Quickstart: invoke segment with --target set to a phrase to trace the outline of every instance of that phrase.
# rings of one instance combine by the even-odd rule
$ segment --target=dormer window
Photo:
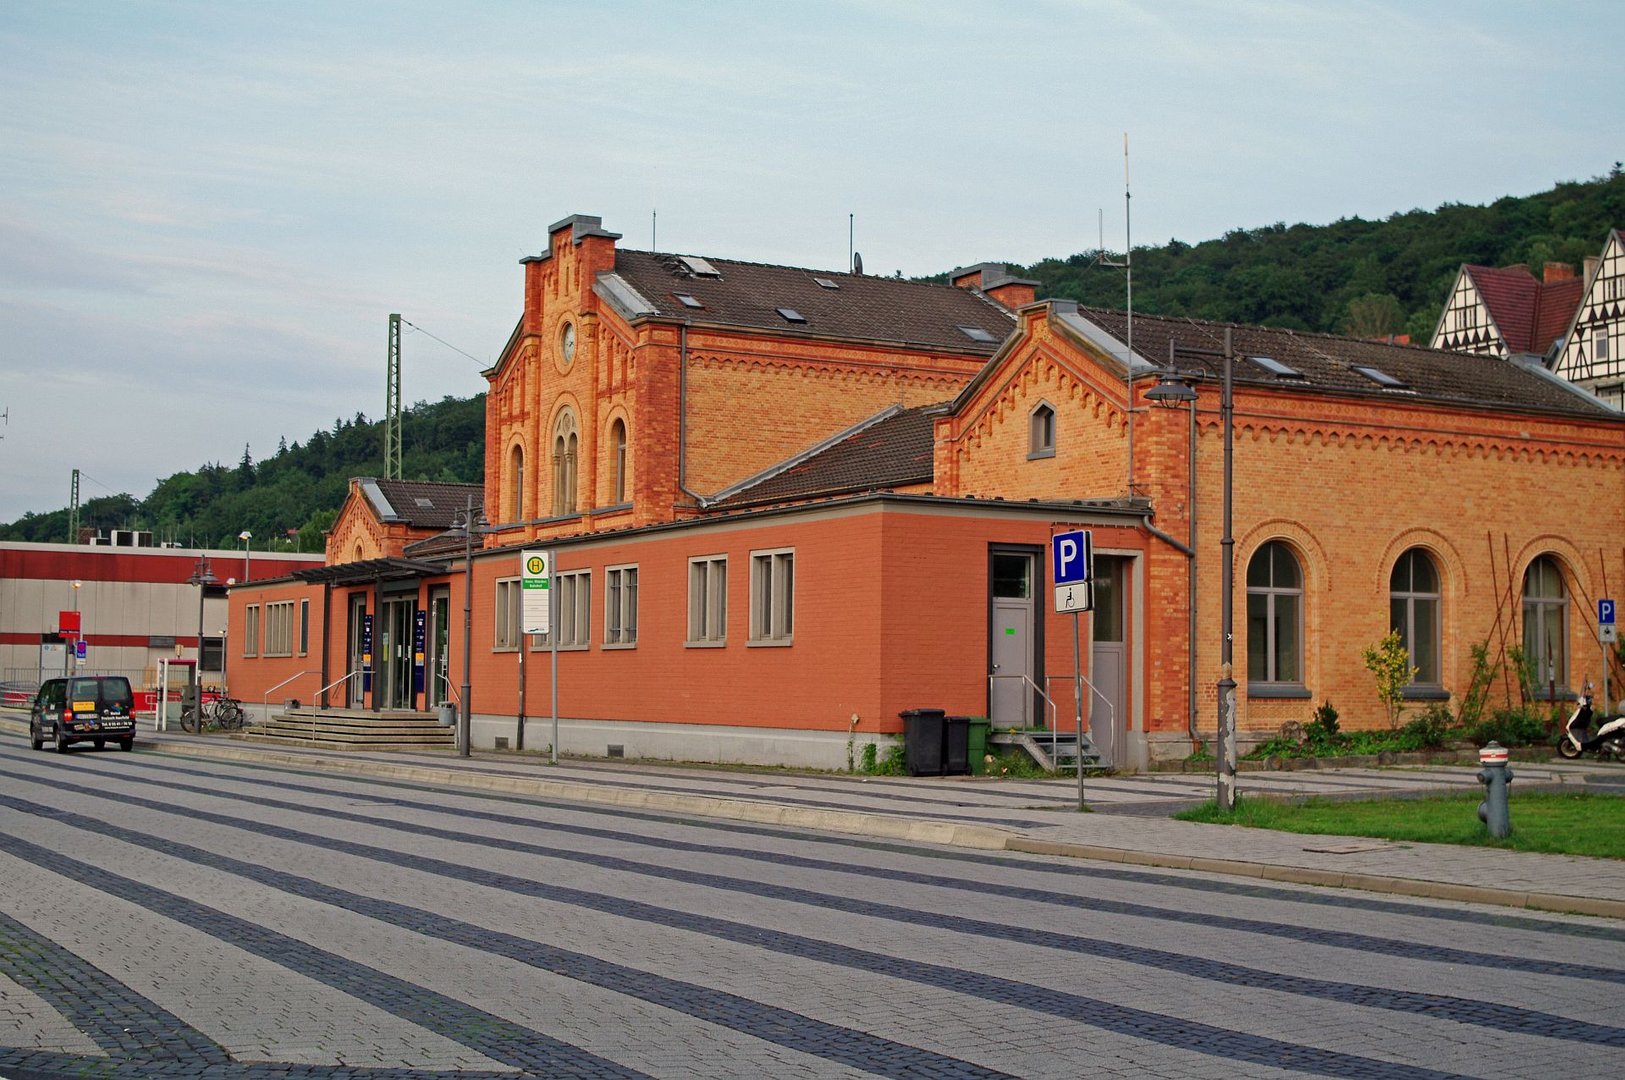
[[[1029,459],[1053,457],[1055,453],[1055,411],[1048,403],[1041,403],[1030,412],[1029,421]]]

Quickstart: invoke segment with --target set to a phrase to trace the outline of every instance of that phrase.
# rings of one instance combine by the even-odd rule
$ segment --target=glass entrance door
[[[361,709],[366,707],[365,685],[363,672],[368,661],[369,643],[366,638],[367,593],[354,593],[349,596],[347,621],[348,663],[348,676],[344,682],[344,708]]]
[[[429,706],[438,706],[449,699],[448,671],[450,634],[450,586],[436,586],[431,590],[429,600],[429,646],[428,667],[425,691]]]
[[[412,635],[415,598],[383,599],[381,606],[377,659],[379,680],[378,707],[385,709],[410,709],[414,707],[412,683]]]

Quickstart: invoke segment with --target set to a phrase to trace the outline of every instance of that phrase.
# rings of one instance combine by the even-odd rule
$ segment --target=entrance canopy
[[[447,571],[443,564],[402,558],[378,558],[296,571],[292,576],[305,582],[338,586],[371,584],[383,581],[390,581],[441,575]]]

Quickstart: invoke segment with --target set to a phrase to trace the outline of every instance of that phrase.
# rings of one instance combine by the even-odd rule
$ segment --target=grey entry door
[[[990,658],[989,720],[994,728],[1041,726],[1043,719],[1036,691],[1039,679],[1036,662],[1034,578],[1038,556],[1029,551],[994,551],[990,554]]]
[[[1126,679],[1126,581],[1129,559],[1097,555],[1095,563],[1095,604],[1092,616],[1091,690],[1088,709],[1090,738],[1105,765],[1119,765],[1126,730],[1126,704],[1124,692]]]

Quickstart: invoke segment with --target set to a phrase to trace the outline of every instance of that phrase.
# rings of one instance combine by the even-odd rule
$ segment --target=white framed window
[[[259,653],[260,629],[260,605],[252,604],[245,607],[245,624],[243,642],[243,657],[256,657]]]
[[[725,643],[727,615],[727,556],[704,556],[691,558],[689,562],[689,595],[687,644],[693,646],[717,646]]]
[[[263,656],[291,656],[293,652],[293,601],[268,602],[264,606],[264,641]]]
[[[1055,410],[1047,403],[1040,403],[1029,413],[1029,458],[1052,457],[1055,453],[1055,429],[1056,417]]]
[[[557,591],[554,612],[555,624],[552,629],[558,634],[558,646],[561,650],[588,648],[590,641],[590,570],[585,570],[555,571],[551,580],[551,587]],[[539,640],[551,646],[550,634],[539,635]]]
[[[1604,325],[1597,328],[1593,337],[1593,360],[1597,362],[1607,362],[1610,356],[1608,328]]]
[[[522,603],[521,582],[519,578],[509,578],[495,581],[493,651],[510,651],[518,648],[520,641],[521,607]]]
[[[638,568],[634,566],[606,567],[605,572],[605,626],[604,643],[606,647],[635,645],[637,638],[638,610],[637,606]]]
[[[793,548],[773,551],[753,552],[751,556],[751,609],[750,642],[754,644],[790,644],[793,637],[794,607],[794,553]]]

